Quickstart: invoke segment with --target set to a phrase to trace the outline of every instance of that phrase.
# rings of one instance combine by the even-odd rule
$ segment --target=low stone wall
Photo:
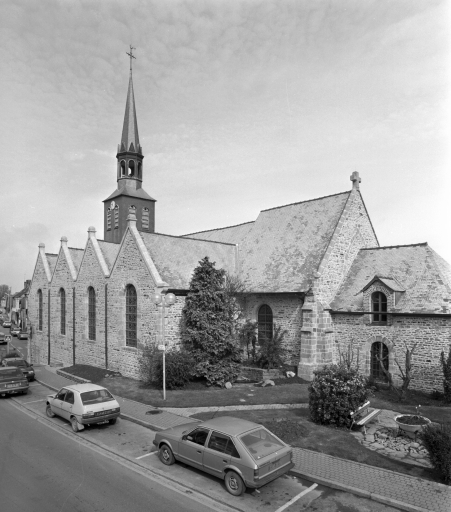
[[[80,384],[85,383],[89,383],[92,381],[78,377],[63,371],[64,370],[56,370],[56,373],[61,376]]]
[[[259,368],[251,367],[242,367],[240,375],[238,380],[243,377],[248,380],[252,382],[260,382],[269,379],[283,378],[286,376],[278,369],[274,369],[268,370]]]

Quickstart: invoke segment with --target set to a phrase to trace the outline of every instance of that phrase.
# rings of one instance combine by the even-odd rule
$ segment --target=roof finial
[[[130,52],[126,52],[127,56],[128,54],[130,58],[130,74],[132,74],[132,59],[136,59],[136,58],[133,54],[133,50],[137,48],[133,47],[130,44]]]
[[[357,171],[354,171],[350,177],[350,179],[353,183],[353,189],[359,190],[359,185],[361,181],[361,177],[360,179],[359,174]]]

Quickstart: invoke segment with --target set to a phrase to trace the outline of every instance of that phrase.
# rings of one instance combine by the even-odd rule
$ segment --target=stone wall
[[[372,342],[381,341],[387,345],[389,352],[389,370],[400,384],[399,370],[395,362],[396,357],[404,370],[405,354],[405,342],[410,349],[418,342],[412,361],[414,368],[414,376],[410,384],[410,388],[428,391],[436,390],[443,391],[443,375],[439,360],[441,351],[447,353],[451,338],[451,317],[411,316],[396,316],[388,315],[393,319],[387,326],[368,323],[363,315],[332,314],[335,342],[334,360],[339,361],[339,350],[345,350],[351,342],[360,349],[360,370],[366,375],[370,375],[370,358]]]
[[[274,325],[283,327],[281,329],[287,331],[284,338],[284,347],[286,351],[285,364],[297,365],[299,361],[301,345],[300,340],[302,321],[301,310],[303,302],[303,295],[281,294],[256,294],[254,295],[249,295],[242,301],[241,305],[245,318],[250,320],[257,321],[259,308],[264,304],[268,305],[271,309],[273,313],[273,319]]]

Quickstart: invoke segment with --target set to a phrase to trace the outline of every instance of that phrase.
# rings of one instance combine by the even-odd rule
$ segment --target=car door
[[[205,444],[209,434],[210,430],[205,428],[199,427],[184,436],[179,444],[179,451],[178,456],[181,461],[198,468],[202,470],[202,462]]]
[[[63,409],[62,405],[64,401],[65,396],[67,392],[67,388],[62,388],[56,395],[54,399],[50,400],[52,411],[56,414],[63,417]]]
[[[70,390],[67,390],[66,395],[65,393],[64,399],[61,403],[61,406],[62,412],[61,416],[69,420],[72,414],[72,411],[74,403],[74,392]]]
[[[225,466],[230,463],[231,457],[239,458],[239,455],[231,438],[227,435],[212,431],[208,444],[204,451],[203,464],[204,470],[213,475],[222,477]]]

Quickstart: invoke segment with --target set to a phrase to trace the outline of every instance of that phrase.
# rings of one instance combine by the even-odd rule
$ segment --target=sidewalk
[[[293,472],[314,482],[365,497],[387,505],[414,512],[451,512],[451,487],[402,474],[300,448],[293,448],[295,466]],[[121,406],[121,416],[153,430],[160,430],[182,424],[191,423],[198,421],[187,417],[188,413],[194,414],[194,411],[180,410],[176,414],[174,409],[164,410],[116,396]],[[37,381],[55,390],[75,382],[56,373],[56,368],[36,365],[35,368]],[[211,408],[215,410],[234,410],[229,407]],[[275,409],[283,407],[276,405],[268,406]],[[236,406],[236,409],[242,409],[246,406]]]

